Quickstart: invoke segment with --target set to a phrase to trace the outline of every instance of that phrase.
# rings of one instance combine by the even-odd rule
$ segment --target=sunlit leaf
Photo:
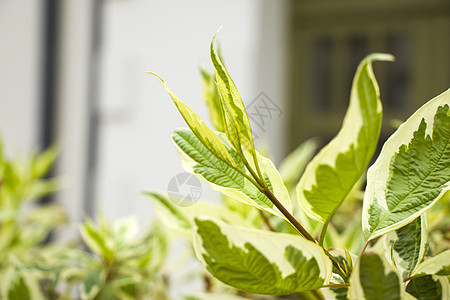
[[[237,225],[246,226],[252,226],[251,222],[238,213],[221,204],[216,204],[204,202],[197,202],[191,206],[183,207],[181,208],[173,204],[169,197],[161,193],[153,192],[145,192],[144,194],[150,197],[155,205],[157,205],[157,213],[161,215],[166,225],[190,235],[192,234],[191,230],[193,221],[196,217],[203,216],[208,216],[219,219],[225,222]],[[233,200],[233,202],[238,203],[237,201]]]
[[[277,233],[229,225],[221,221],[209,218],[199,218],[194,221],[196,225],[194,241],[194,246],[198,257],[212,275],[221,281],[238,289],[249,293],[264,294],[276,294],[280,295],[287,294],[320,288],[329,281],[331,274],[331,262],[320,246],[297,235]]]
[[[163,215],[163,218],[168,220],[170,224],[171,224],[184,230],[188,230],[191,229],[191,224],[188,218],[181,209],[171,202],[169,198],[161,193],[155,192],[144,192],[144,195],[148,196],[152,201],[152,202],[156,207],[158,213]]]
[[[450,295],[449,290],[449,284],[448,280],[444,277],[428,275],[422,277],[414,278],[408,282],[406,287],[406,291],[417,299],[420,300],[434,300],[449,299]]]
[[[427,274],[431,275],[450,276],[450,250],[447,250],[433,257],[427,259],[419,265],[412,275],[420,275]]]
[[[386,248],[389,258],[397,267],[402,273],[403,278],[410,276],[415,268],[424,258],[427,242],[427,235],[426,216],[422,215],[410,223],[386,236]]]
[[[214,133],[200,118],[194,111],[177,97],[160,77],[154,73],[148,72],[150,74],[158,78],[161,83],[166,90],[167,91],[177,107],[180,113],[186,122],[189,127],[200,142],[212,153],[220,160],[231,166],[236,166],[234,161],[228,152],[225,147],[220,141]]]
[[[363,299],[370,300],[398,300],[402,299],[404,292],[401,277],[397,269],[393,267],[382,257],[375,253],[364,253],[359,259],[350,278],[349,298],[353,300],[359,300]]]
[[[200,142],[193,133],[185,129],[177,129],[171,135],[182,161],[184,169],[210,184],[214,190],[219,191],[227,196],[247,204],[284,218],[284,217],[264,193],[262,193],[256,185],[245,177],[245,174],[250,176],[242,161],[236,151],[229,146],[224,136],[219,136],[227,147],[230,154],[236,162],[237,169],[232,168],[227,164],[221,161]],[[292,206],[288,192],[278,172],[270,160],[259,155],[257,155],[259,163],[262,171],[265,176],[266,184],[273,189],[273,193],[288,211],[292,211]]]
[[[374,165],[370,168],[368,173],[366,193],[364,198],[362,223],[365,238],[370,240],[399,228],[409,223],[420,215],[433,205],[445,191],[449,190],[450,174],[450,116],[449,108],[450,100],[450,89],[439,96],[431,100],[412,115],[389,139],[384,145],[380,155]]]
[[[215,80],[215,73],[210,73],[201,67],[202,85],[203,94],[210,116],[210,118],[216,130],[220,132],[224,132],[225,130],[224,119],[224,115],[220,97],[217,88]]]
[[[223,109],[225,124],[225,132],[228,139],[236,151],[240,154],[244,152],[244,150],[250,153],[250,159],[253,160],[254,166],[256,171],[259,171],[256,159],[256,151],[254,145],[252,131],[248,116],[242,100],[234,83],[214,48],[215,35],[210,46],[211,59],[215,70],[215,78]]]
[[[297,186],[297,193],[300,206],[308,216],[324,223],[328,222],[338,208],[347,197],[366,169],[376,148],[382,120],[382,108],[379,96],[379,89],[372,70],[372,62],[378,60],[393,60],[392,56],[385,54],[373,54],[364,59],[359,66],[354,79],[351,92],[349,107],[345,116],[341,130],[335,138],[317,154],[307,166]]]

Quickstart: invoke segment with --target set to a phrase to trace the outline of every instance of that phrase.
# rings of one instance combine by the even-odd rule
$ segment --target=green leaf
[[[331,276],[332,267],[331,262],[320,246],[299,236],[287,234],[264,231],[229,225],[221,221],[210,218],[195,219],[196,228],[194,238],[194,248],[199,259],[213,276],[225,283],[248,293],[279,295],[287,294],[320,288],[323,284],[327,284]]]
[[[394,262],[397,267],[402,273],[403,278],[411,276],[415,267],[423,260],[427,243],[427,236],[426,215],[421,216],[405,226],[387,235],[386,236],[386,247],[388,254],[390,260]]]
[[[106,277],[105,269],[101,267],[96,267],[87,271],[82,281],[81,286],[81,298],[86,300],[90,299],[94,299],[103,287],[105,283]]]
[[[28,197],[32,200],[38,199],[45,196],[53,193],[59,190],[61,190],[61,188],[64,184],[62,179],[60,178],[52,178],[50,179],[37,181],[32,184],[29,185],[29,195]]]
[[[206,69],[201,68],[202,84],[203,95],[210,115],[210,118],[216,130],[221,132],[225,131],[224,119],[224,115],[220,97],[217,88],[215,81],[215,74],[210,74]]]
[[[234,161],[225,147],[220,141],[214,133],[200,118],[191,108],[184,103],[176,96],[159,76],[153,73],[149,72],[147,73],[154,76],[158,79],[169,94],[184,119],[189,127],[195,135],[200,142],[212,153],[219,159],[231,166],[236,167],[236,165]]]
[[[119,294],[113,285],[114,284],[106,283],[102,288],[97,294],[95,298],[95,300],[105,300],[118,299],[129,300],[131,299],[129,298],[121,297],[124,295]],[[137,299],[135,298],[131,298],[132,299]]]
[[[109,249],[106,243],[105,239],[99,231],[94,226],[91,222],[87,222],[80,227],[80,232],[83,240],[89,248],[92,251],[98,255],[105,258],[110,258],[112,255],[111,249]]]
[[[314,154],[318,146],[318,139],[313,138],[304,142],[300,145],[281,162],[279,169],[281,175],[286,186],[290,187],[293,186],[300,176],[308,162],[310,161]]]
[[[18,277],[16,280],[10,283],[7,299],[12,300],[16,300],[31,299],[31,291],[27,284],[22,276]]]
[[[13,263],[14,267],[10,267],[6,269],[6,271],[1,274],[2,279],[0,282],[2,299],[15,300],[42,300],[43,298],[39,285],[37,278],[30,272],[25,271],[14,258]]]
[[[297,193],[300,206],[308,216],[323,223],[327,224],[337,209],[347,197],[364,172],[371,159],[376,147],[381,126],[382,114],[382,109],[379,97],[379,89],[372,70],[372,62],[376,60],[388,61],[393,59],[392,55],[382,54],[372,54],[362,61],[356,73],[352,87],[349,107],[345,116],[341,130],[335,138],[319,152],[307,166],[297,186]]]
[[[350,299],[361,300],[359,299],[376,300],[398,300],[402,299],[404,292],[401,277],[397,270],[387,263],[387,261],[376,253],[366,253],[359,258],[350,279],[350,284],[349,295]]]
[[[369,169],[366,192],[364,197],[362,222],[365,239],[370,240],[399,228],[409,223],[431,207],[449,187],[450,177],[450,116],[449,108],[450,100],[450,89],[439,96],[431,100],[412,115],[389,139],[384,145],[380,155],[373,166]]]
[[[161,193],[153,192],[144,192],[143,194],[149,197],[152,201],[152,203],[157,207],[157,212],[164,215],[163,218],[172,221],[169,223],[174,223],[180,228],[184,230],[188,230],[192,228],[190,221],[183,211],[173,204],[167,196]]]
[[[326,299],[329,300],[348,300],[347,293],[348,295],[348,287],[335,287],[331,288],[327,288],[321,289],[321,291]]]
[[[169,226],[191,236],[192,232],[191,231],[194,218],[201,216],[210,216],[232,224],[252,227],[252,223],[237,212],[231,210],[221,204],[215,204],[203,202],[198,202],[191,206],[185,207],[181,209],[173,204],[169,197],[160,193],[152,192],[145,192],[144,194],[150,197],[154,201],[152,201],[156,206],[157,213],[160,214],[164,222]],[[244,206],[251,209],[253,209],[246,205]],[[241,202],[232,201],[239,204]]]
[[[253,139],[252,131],[248,116],[245,109],[243,102],[233,81],[228,73],[219,56],[214,49],[215,35],[210,46],[211,59],[215,70],[215,76],[217,88],[220,96],[224,115],[225,125],[225,132],[228,139],[238,153],[243,154],[245,149],[250,155],[254,165],[255,170],[260,174]]]
[[[413,275],[420,275],[427,274],[431,275],[450,276],[450,250],[446,250],[436,256],[429,258],[420,264],[417,268],[413,273]]]
[[[243,175],[248,173],[242,161],[236,151],[229,145],[224,136],[219,134],[220,139],[228,147],[228,151],[235,161],[237,169],[232,168],[228,165],[220,160],[202,144],[198,138],[190,131],[186,129],[177,129],[171,135],[182,161],[184,169],[211,185],[213,189],[244,203],[266,211],[282,218],[284,217],[268,198],[251,182]],[[279,174],[271,161],[258,154],[257,156],[268,186],[272,186],[274,194],[287,210],[292,212],[292,204],[290,200],[289,194]]]
[[[405,291],[420,300],[435,300],[448,299],[449,295],[448,292],[449,286],[448,282],[446,278],[441,278],[438,276],[433,276],[429,275],[424,277],[414,278],[409,281]]]
[[[32,172],[32,177],[35,178],[40,178],[46,175],[54,164],[57,158],[60,151],[59,150],[59,146],[55,145],[54,145],[42,153],[33,157],[31,164]]]

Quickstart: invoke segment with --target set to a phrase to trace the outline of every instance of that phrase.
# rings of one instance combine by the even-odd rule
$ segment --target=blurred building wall
[[[0,5],[0,134],[9,153],[25,154],[32,150],[38,148],[39,120],[40,81],[41,29],[42,13],[40,1],[24,0],[1,0]]]
[[[152,208],[146,199],[137,197],[139,191],[154,189],[165,192],[170,179],[184,171],[169,135],[174,128],[186,126],[168,95],[156,79],[144,73],[150,71],[159,74],[180,98],[190,106],[205,120],[210,122],[202,96],[199,65],[204,65],[207,69],[212,70],[209,54],[210,42],[217,29],[224,26],[218,37],[225,63],[247,106],[263,91],[280,107],[283,99],[282,78],[284,63],[280,57],[283,53],[283,0],[275,4],[268,1],[213,1],[209,0],[189,1],[175,1],[131,0],[126,1],[105,1],[103,13],[103,36],[101,68],[99,134],[97,189],[98,209],[108,215],[115,216],[136,212],[146,221]],[[275,140],[273,152],[279,153],[282,143],[282,135],[278,135],[282,117],[271,120],[264,130],[259,132],[262,141],[270,136]],[[218,196],[203,183],[202,200],[209,200]]]
[[[65,177],[67,186],[55,197],[65,205],[74,225],[86,214],[101,212],[110,217],[137,213],[145,223],[149,221],[152,211],[150,203],[139,195],[140,191],[154,189],[166,192],[169,181],[184,170],[169,136],[173,129],[186,126],[167,93],[157,81],[145,72],[152,71],[162,76],[178,96],[195,110],[208,123],[210,118],[203,102],[199,69],[200,64],[212,71],[209,53],[211,39],[218,29],[224,26],[218,37],[225,62],[247,106],[259,104],[261,92],[284,113],[285,44],[285,1],[222,1],[199,0],[195,1],[115,0],[106,1],[83,0],[62,0],[57,2],[55,56],[51,57],[55,67],[54,90],[48,92],[54,97],[53,133],[62,148],[56,173]],[[42,122],[43,75],[46,71],[43,59],[43,44],[45,40],[46,4],[53,1],[11,0],[0,0],[0,127],[7,148],[25,154],[41,145]],[[285,115],[280,114],[266,122],[263,128],[250,119],[258,136],[257,144],[264,145],[270,139],[270,150],[278,161],[284,143],[282,131]],[[216,199],[217,195],[204,183],[202,200]]]

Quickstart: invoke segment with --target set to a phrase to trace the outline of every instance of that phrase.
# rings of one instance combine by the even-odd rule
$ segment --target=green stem
[[[266,189],[261,190],[280,211],[288,220],[297,231],[305,238],[317,244],[317,242],[292,215],[286,209],[271,192],[270,190]],[[337,261],[322,245],[322,248],[327,256],[331,259],[334,265],[344,274],[348,277],[348,275],[344,268],[339,261]]]
[[[261,172],[257,158],[256,152],[254,149],[253,153],[252,157],[253,157],[255,167],[257,171],[258,175],[258,177],[262,179],[264,182],[265,187],[266,185],[266,184]]]
[[[426,276],[430,274],[414,274],[416,275],[412,275],[404,278],[403,281],[404,282],[406,282],[412,279],[413,279]]]
[[[266,216],[262,210],[258,210],[263,221],[270,231],[276,232],[275,228],[272,226],[270,222],[268,217]]]
[[[361,250],[358,256],[358,258],[361,257],[368,245],[369,241],[367,241],[369,240],[365,241]]]
[[[226,162],[224,161],[226,164],[234,170],[236,171],[243,176],[252,183],[255,187],[260,188],[260,186],[259,182],[256,181],[246,173],[240,170],[239,168],[232,166]],[[250,168],[244,163],[244,164],[250,171]],[[241,158],[242,160],[242,157]],[[252,175],[253,177],[253,174]]]
[[[332,212],[331,212],[324,224],[321,230],[319,241],[319,244],[322,246],[324,242],[324,241],[328,226],[331,220],[339,207],[338,205]],[[348,195],[347,193],[347,195],[346,198]]]
[[[269,198],[269,199],[278,209],[286,218],[295,229],[306,239],[315,243],[317,243],[316,239],[309,234],[309,233],[297,220],[279,201],[273,194],[269,189],[264,180],[264,184],[261,184],[259,178],[250,167],[247,160],[241,157],[243,159],[244,163],[248,170],[256,181],[257,181],[258,185],[255,184],[256,187]],[[348,275],[341,263],[334,258],[322,245],[320,245],[324,251],[326,255],[330,258],[335,266],[339,269],[348,277]]]
[[[257,162],[255,162],[255,166],[259,175],[257,175],[251,167],[248,161],[243,153],[238,152],[239,155],[244,165],[254,179],[258,184],[257,186],[255,183],[255,187],[256,186],[261,190],[260,188],[267,189],[267,185],[265,181],[260,172]]]
[[[319,240],[319,245],[323,246],[323,245],[325,238],[325,237],[327,230],[328,225],[331,219],[331,217],[327,219],[322,227]]]
[[[316,243],[317,242],[304,228],[294,217],[278,200],[272,193],[269,189],[262,189],[261,192],[263,192],[269,199],[278,209],[287,219],[298,232],[306,239]]]

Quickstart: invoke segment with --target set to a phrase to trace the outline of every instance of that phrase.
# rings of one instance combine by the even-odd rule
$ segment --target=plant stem
[[[316,243],[317,242],[304,228],[293,216],[278,200],[272,193],[269,189],[263,189],[262,191],[269,199],[278,209],[287,219],[302,236],[308,240],[309,240]]]
[[[331,217],[329,217],[326,221],[322,227],[319,240],[319,245],[323,246],[324,241],[327,230],[328,225],[331,219]]]
[[[405,277],[403,280],[403,282],[405,282],[411,280],[413,276],[407,276],[409,277]]]
[[[269,220],[267,216],[265,215],[263,211],[259,210],[258,210],[265,224],[268,228],[271,231],[276,232],[275,228],[271,225]]]
[[[262,191],[280,211],[289,221],[300,234],[305,238],[315,243],[317,243],[317,242],[301,225],[293,216],[293,215],[289,213],[286,209],[271,192],[269,189],[263,189]],[[331,259],[334,265],[339,269],[347,276],[348,276],[347,272],[345,272],[345,268],[343,267],[339,261],[337,261],[322,245],[322,248],[327,256]]]
[[[254,171],[250,166],[250,165],[243,154],[242,159],[244,164],[251,175],[256,181],[262,189],[266,190],[267,189],[268,191],[268,187],[265,180],[262,176],[257,175]],[[259,175],[260,173],[259,168],[258,170],[257,169]]]
[[[413,279],[429,275],[430,274],[414,274],[416,275],[412,275],[404,278],[403,281],[404,282],[406,282],[412,279]]]
[[[369,241],[367,241],[369,240],[365,241],[361,250],[358,256],[358,258],[361,257],[368,245]]]
[[[269,199],[278,209],[286,218],[297,231],[306,239],[315,243],[318,241],[308,233],[308,232],[297,220],[279,201],[273,194],[269,189],[264,180],[261,184],[261,179],[255,174],[244,157],[244,163],[247,168],[251,174],[253,178],[259,184],[255,185],[259,190],[266,195]],[[343,274],[348,275],[341,263],[334,258],[322,245],[320,245],[326,254],[331,260],[336,267],[341,270]],[[326,227],[324,231],[326,233]]]

